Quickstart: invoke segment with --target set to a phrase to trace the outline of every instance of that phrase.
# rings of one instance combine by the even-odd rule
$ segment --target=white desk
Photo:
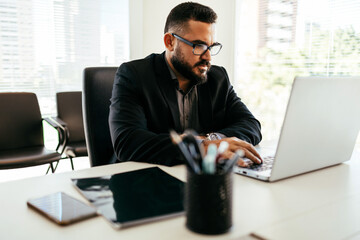
[[[70,178],[93,177],[123,172],[153,166],[145,163],[124,163],[99,167],[78,171],[39,177],[4,183],[0,184],[0,239],[102,239],[211,239],[241,239],[251,233],[255,233],[270,239],[342,239],[359,237],[360,233],[360,154],[354,154],[351,161],[343,164],[273,183],[267,183],[237,175],[234,176],[234,225],[232,230],[226,234],[215,236],[211,236],[196,234],[186,229],[184,216],[116,231],[100,216],[65,227],[58,226],[26,206],[26,201],[30,198],[39,197],[53,192],[62,191],[79,199],[86,201],[73,187]],[[182,180],[186,179],[185,166],[168,167],[159,166],[159,167]]]

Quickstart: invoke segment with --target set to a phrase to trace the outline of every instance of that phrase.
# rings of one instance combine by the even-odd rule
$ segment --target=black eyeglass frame
[[[215,43],[210,46],[208,46],[205,44],[195,44],[185,39],[174,33],[172,33],[172,37],[173,36],[183,42],[192,47],[193,47],[193,54],[199,56],[203,55],[204,54],[209,50],[211,56],[215,56],[216,55],[220,52],[222,48],[222,44],[218,43]],[[205,46],[206,48],[203,53],[199,54],[196,54],[195,51],[196,46],[199,46],[197,45]],[[211,51],[211,49],[215,46],[220,46],[219,50],[214,55]]]

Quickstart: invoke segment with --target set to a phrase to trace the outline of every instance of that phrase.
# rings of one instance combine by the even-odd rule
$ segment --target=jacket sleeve
[[[109,124],[112,141],[115,153],[117,157],[120,161],[139,161],[160,164],[169,166],[182,163],[177,147],[171,141],[169,134],[157,134],[150,131],[147,127],[147,122],[142,103],[141,89],[136,70],[130,63],[124,63],[119,68],[115,77],[112,94],[109,117]]]
[[[261,126],[260,122],[256,119],[246,106],[237,95],[229,81],[228,76],[224,68],[221,68],[226,76],[227,82],[227,94],[225,116],[225,123],[223,128],[217,131],[218,132],[223,134],[228,137],[236,137],[240,139],[250,143],[256,145],[260,142],[262,138],[261,131]]]

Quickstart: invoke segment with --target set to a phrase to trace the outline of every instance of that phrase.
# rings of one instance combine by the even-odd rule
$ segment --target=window
[[[129,59],[129,11],[128,0],[25,0],[0,1],[0,91],[23,91],[36,92],[43,115],[51,115],[56,113],[56,107],[55,98],[56,92],[82,90],[82,72],[85,67],[98,66],[118,66]]]
[[[264,139],[273,139],[278,137],[284,116],[292,82],[295,76],[323,75],[327,76],[338,75],[360,75],[360,2],[356,0],[260,0],[256,1],[250,0],[240,0],[237,9],[237,23],[235,65],[235,80],[233,85],[243,100],[262,123]]]

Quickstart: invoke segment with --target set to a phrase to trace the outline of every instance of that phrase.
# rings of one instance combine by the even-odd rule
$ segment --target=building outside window
[[[82,90],[82,72],[85,67],[98,66],[119,66],[122,62],[129,61],[129,0],[0,0],[0,91],[19,91],[36,92],[43,116],[56,114],[56,107],[55,98],[56,92]]]
[[[235,68],[235,79],[233,83],[236,90],[255,115],[262,123],[264,139],[274,139],[278,138],[283,120],[294,76],[360,76],[360,1],[354,0],[239,0],[237,8],[237,14]]]

